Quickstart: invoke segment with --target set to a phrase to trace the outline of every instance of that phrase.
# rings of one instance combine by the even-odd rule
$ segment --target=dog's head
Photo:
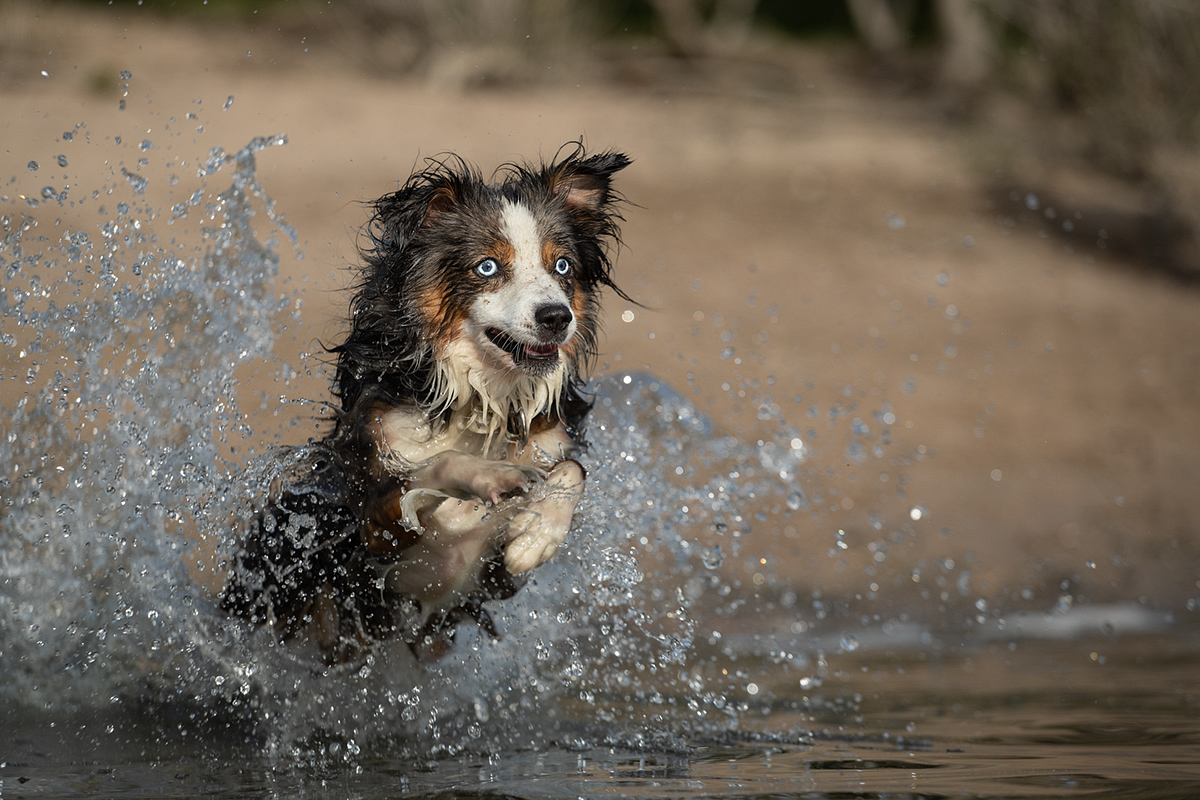
[[[359,373],[401,373],[413,396],[432,395],[432,402],[466,401],[463,392],[509,392],[520,386],[543,385],[535,394],[551,393],[550,403],[596,355],[599,293],[604,285],[616,290],[606,249],[617,237],[617,197],[610,188],[611,176],[630,162],[616,152],[589,156],[578,146],[547,166],[506,166],[495,183],[486,183],[476,171],[455,157],[411,177],[402,189],[379,200],[371,227],[372,246],[366,253],[367,268],[354,305],[353,331],[339,352],[339,387],[346,404],[348,358]],[[424,371],[421,388],[412,382]]]

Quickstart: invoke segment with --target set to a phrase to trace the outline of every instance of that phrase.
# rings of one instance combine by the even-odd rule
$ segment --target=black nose
[[[551,336],[561,336],[567,329],[573,318],[570,308],[563,304],[550,304],[539,307],[535,312],[534,317],[539,327]]]

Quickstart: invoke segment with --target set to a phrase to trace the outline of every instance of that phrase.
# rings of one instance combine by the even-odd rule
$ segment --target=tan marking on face
[[[581,291],[576,291],[569,302],[573,313],[581,328],[584,326],[589,317],[588,310],[588,304],[586,294]]]
[[[581,369],[586,366],[584,357],[586,354],[580,350],[585,346],[585,337],[578,334],[588,330],[591,324],[589,299],[586,292],[576,290],[569,301],[575,320],[577,333],[562,345],[561,352],[570,357]]]
[[[562,276],[555,271],[555,266],[558,258],[567,256],[562,248],[552,241],[548,240],[543,243],[542,252],[542,264],[552,275],[556,280],[560,280]]]
[[[506,240],[500,239],[495,242],[484,256],[480,258],[478,263],[487,258],[493,258],[503,267],[510,267],[513,263],[517,256],[515,248]]]
[[[427,322],[427,330],[435,356],[441,355],[446,349],[459,335],[462,329],[462,325],[467,316],[467,309],[455,308],[451,302],[445,286],[438,283],[426,289],[418,297],[416,303],[423,317]]]

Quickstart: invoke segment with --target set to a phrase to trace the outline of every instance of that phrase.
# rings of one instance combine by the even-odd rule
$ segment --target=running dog
[[[287,638],[301,635],[319,646],[330,663],[355,659],[376,641],[399,635],[421,659],[446,653],[458,624],[468,619],[497,635],[483,602],[511,596],[563,544],[584,489],[584,471],[578,460],[589,402],[581,394],[583,376],[596,355],[600,294],[605,286],[626,298],[613,281],[609,249],[619,241],[619,196],[610,187],[612,176],[631,162],[615,151],[589,156],[579,144],[564,148],[550,165],[506,165],[491,183],[457,156],[435,162],[374,204],[346,341],[329,349],[338,359],[333,391],[340,403],[327,438],[286,452],[278,476],[240,545],[220,601],[225,609],[256,623],[271,623]]]

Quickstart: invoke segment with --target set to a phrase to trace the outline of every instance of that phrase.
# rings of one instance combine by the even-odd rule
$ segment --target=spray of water
[[[137,172],[124,168],[102,192],[117,203],[95,232],[47,225],[16,212],[0,218],[0,330],[9,380],[24,384],[0,420],[0,649],[6,669],[2,701],[39,709],[158,708],[180,730],[217,725],[223,741],[246,740],[269,749],[355,759],[367,748],[388,746],[434,755],[543,746],[682,747],[697,731],[736,730],[758,687],[752,675],[733,666],[712,615],[735,615],[747,595],[723,568],[754,525],[821,515],[819,489],[799,482],[806,446],[768,398],[758,416],[774,434],[749,446],[721,434],[689,402],[650,375],[618,374],[595,381],[587,460],[590,487],[567,545],[517,596],[491,609],[504,633],[497,641],[464,628],[450,657],[419,665],[401,643],[383,643],[357,663],[327,668],[316,654],[220,613],[206,584],[236,543],[237,533],[281,467],[271,452],[243,463],[231,454],[261,448],[238,405],[238,370],[272,371],[272,324],[290,306],[275,295],[279,234],[296,239],[255,176],[257,155],[285,139],[257,138],[232,155],[215,148],[197,170],[205,185],[181,201],[153,205],[153,187]],[[769,669],[795,667],[803,686],[819,686],[826,661],[776,648]],[[846,457],[861,460],[883,445],[857,418]],[[201,216],[197,237],[159,238],[156,229]],[[796,621],[796,594],[781,590],[777,610]],[[42,203],[72,204],[66,188],[43,195]],[[198,542],[215,542],[216,558],[197,557]]]
[[[188,535],[202,525],[219,487],[229,484],[234,466],[219,456],[218,444],[246,434],[235,400],[234,369],[269,353],[274,302],[272,283],[278,260],[271,247],[256,240],[250,225],[255,203],[287,233],[255,178],[255,154],[283,138],[256,139],[233,156],[214,150],[203,170],[207,176],[232,168],[233,180],[227,189],[193,198],[207,219],[199,243],[162,242],[150,230],[159,211],[143,201],[144,184],[133,185],[135,202],[117,201],[116,215],[99,226],[99,236],[80,229],[45,232],[33,218],[4,215],[0,260],[4,281],[0,294],[8,366],[28,385],[4,417],[0,447],[3,541],[0,559],[5,574],[0,630],[11,679],[5,688],[21,697],[44,697],[46,703],[87,703],[99,696],[160,690],[192,667],[202,603],[183,568]]]

